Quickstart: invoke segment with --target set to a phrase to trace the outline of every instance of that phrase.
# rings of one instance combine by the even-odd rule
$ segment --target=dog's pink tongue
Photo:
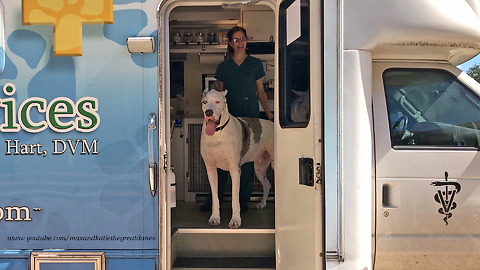
[[[205,131],[208,136],[212,136],[215,132],[216,125],[214,121],[210,120],[208,120],[206,124],[206,127]]]

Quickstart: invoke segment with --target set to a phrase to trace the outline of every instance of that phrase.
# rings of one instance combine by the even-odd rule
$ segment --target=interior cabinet
[[[242,10],[241,19],[242,23],[242,27],[246,29],[249,41],[273,41],[275,37],[275,15],[273,10]]]

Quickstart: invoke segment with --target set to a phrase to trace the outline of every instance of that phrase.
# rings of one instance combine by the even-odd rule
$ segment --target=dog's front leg
[[[217,167],[207,166],[207,173],[211,189],[212,197],[212,212],[211,216],[209,220],[209,225],[214,226],[219,226],[220,224],[220,208],[218,196],[218,180]]]
[[[229,228],[234,229],[241,227],[240,206],[239,198],[240,186],[240,168],[238,167],[235,169],[231,169],[230,172],[231,177],[232,181],[232,217],[229,223]]]

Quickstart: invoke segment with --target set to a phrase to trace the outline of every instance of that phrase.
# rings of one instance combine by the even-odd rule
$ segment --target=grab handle
[[[154,136],[153,132],[156,128],[156,114],[151,112],[148,116],[148,145],[149,167],[149,179],[150,189],[152,197],[154,197],[156,193],[158,180],[158,167],[156,163],[154,161],[154,155],[153,142]]]

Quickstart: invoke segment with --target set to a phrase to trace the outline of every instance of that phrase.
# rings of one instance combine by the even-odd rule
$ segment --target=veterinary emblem
[[[445,181],[435,181],[431,183],[431,185],[445,188],[442,191],[440,188],[434,196],[435,201],[441,204],[442,207],[438,209],[439,213],[445,216],[443,220],[448,226],[448,219],[452,217],[452,210],[456,209],[457,205],[454,201],[455,196],[459,193],[461,189],[461,185],[457,182],[448,181],[448,172],[445,172]]]

